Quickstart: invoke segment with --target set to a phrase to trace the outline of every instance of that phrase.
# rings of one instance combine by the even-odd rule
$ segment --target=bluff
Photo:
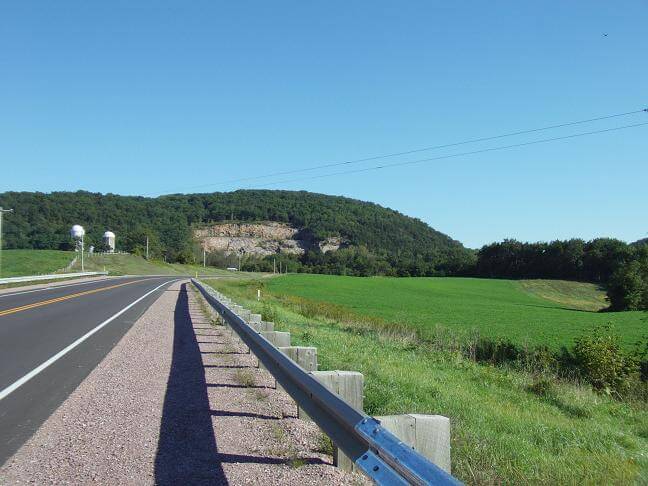
[[[194,235],[202,247],[208,252],[219,251],[228,254],[242,254],[264,257],[277,254],[303,255],[308,251],[320,251],[324,253],[340,249],[345,243],[341,237],[328,237],[318,242],[309,231],[302,228],[296,228],[286,223],[266,221],[253,223],[220,223],[208,225],[194,230]]]

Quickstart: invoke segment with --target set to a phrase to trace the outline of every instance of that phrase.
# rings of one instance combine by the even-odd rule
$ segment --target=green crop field
[[[451,418],[452,473],[468,484],[647,484],[648,475],[648,409],[644,402],[622,401],[594,393],[590,387],[506,366],[500,367],[476,363],[458,353],[432,350],[415,338],[399,333],[390,333],[384,322],[406,323],[424,330],[436,324],[462,329],[479,328],[481,332],[541,343],[545,338],[555,345],[568,343],[578,329],[610,319],[632,330],[628,335],[640,335],[642,314],[609,314],[577,311],[569,308],[591,308],[602,302],[600,291],[591,285],[534,281],[526,287],[520,282],[467,279],[399,279],[290,275],[267,280],[223,279],[206,282],[276,324],[278,330],[291,331],[293,345],[317,346],[320,369],[360,370],[365,376],[365,412],[374,415],[409,413],[439,414]],[[373,318],[377,324],[375,333],[366,328]],[[258,288],[263,289],[260,303],[255,297]],[[358,325],[357,318],[364,316],[370,319]]]
[[[46,274],[50,274],[63,269],[73,260],[75,253],[71,252],[51,250],[2,250],[2,262],[1,277],[13,277]]]
[[[436,325],[463,332],[478,330],[481,335],[496,338],[507,338],[517,344],[547,345],[555,349],[563,345],[571,345],[575,337],[592,326],[611,322],[622,336],[626,345],[631,346],[648,333],[648,322],[644,312],[591,312],[605,306],[604,294],[592,284],[558,281],[520,281],[462,278],[366,278],[318,275],[290,275],[268,280],[267,287],[272,293],[298,296],[311,300],[336,304],[359,314],[377,317],[390,322],[410,325],[425,334],[434,330]]]

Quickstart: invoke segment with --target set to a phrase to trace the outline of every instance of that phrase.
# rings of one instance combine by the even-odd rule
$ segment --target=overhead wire
[[[550,125],[536,128],[520,130],[497,135],[469,139],[457,142],[429,146],[344,161],[328,163],[280,171],[271,172],[259,175],[242,177],[218,182],[184,187],[182,190],[191,190],[209,187],[224,186],[242,182],[265,179],[280,176],[314,171],[329,168],[349,165],[407,155],[428,151],[436,150],[516,136],[600,121],[643,113],[648,113],[648,108],[631,111],[606,115],[580,120]],[[445,158],[503,149],[501,148],[491,148],[482,150],[427,159],[422,159],[421,161],[437,160]],[[360,172],[367,170],[377,170],[383,166],[357,170],[337,172],[332,175]],[[580,136],[631,127],[636,125],[631,126],[591,132],[576,136]],[[545,142],[543,140],[513,145],[507,148]],[[161,192],[149,193],[144,195],[166,194],[172,191],[159,191]],[[278,181],[272,185],[295,181],[292,179],[288,181]],[[314,176],[311,178],[330,177],[325,174],[320,176]],[[572,136],[554,138],[558,140],[565,138],[574,138]],[[410,163],[419,163],[417,161],[403,163],[406,165]],[[297,180],[305,180],[312,177],[295,179]],[[389,163],[386,167],[394,165]]]
[[[337,176],[347,174],[366,172],[401,166],[411,165],[434,161],[478,154],[544,143],[569,139],[632,128],[648,125],[648,121],[642,123],[634,124],[580,133],[557,137],[548,138],[515,144],[488,148],[472,151],[445,155],[441,156],[394,163],[364,168],[305,177],[277,181],[265,184],[259,187],[267,187],[292,182]]]

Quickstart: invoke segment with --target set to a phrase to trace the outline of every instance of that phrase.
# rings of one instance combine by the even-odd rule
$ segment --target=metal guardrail
[[[216,311],[221,315],[277,381],[307,414],[355,464],[361,470],[378,485],[458,485],[462,483],[418,453],[380,425],[379,421],[354,408],[326,387],[284,354],[251,327],[222,301],[219,293],[193,278],[193,283]]]
[[[0,285],[5,284],[15,283],[36,281],[51,280],[80,277],[91,276],[97,276],[108,275],[108,272],[77,272],[79,273],[56,274],[14,277],[0,279]]]

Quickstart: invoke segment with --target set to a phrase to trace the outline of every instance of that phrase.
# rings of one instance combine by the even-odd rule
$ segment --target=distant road
[[[130,277],[68,284],[44,289],[18,290],[0,295],[0,465],[4,463],[33,433],[104,357],[146,309],[167,286],[180,277]]]

